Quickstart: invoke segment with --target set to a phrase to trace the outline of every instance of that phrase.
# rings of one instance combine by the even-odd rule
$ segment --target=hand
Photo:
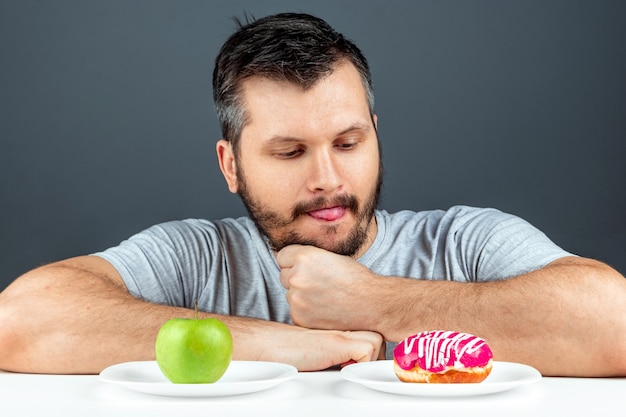
[[[385,344],[381,335],[377,333],[366,331],[345,332],[341,331],[315,330],[307,329],[296,326],[288,326],[285,332],[274,329],[271,333],[273,342],[271,352],[262,352],[262,359],[272,361],[292,364],[300,371],[318,371],[337,366],[344,366],[351,363],[374,361],[385,357]]]
[[[288,290],[286,297],[290,306],[291,318],[295,324],[308,328],[342,330],[374,330],[370,317],[376,317],[375,303],[369,303],[367,297],[375,294],[375,286],[376,275],[352,258],[336,254],[313,246],[292,245],[284,248],[277,254],[277,260],[281,270],[280,278],[283,286]]]

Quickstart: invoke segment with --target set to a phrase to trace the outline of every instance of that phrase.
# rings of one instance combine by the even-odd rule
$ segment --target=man
[[[241,195],[251,218],[210,221],[193,219],[156,225],[103,252],[57,262],[23,274],[0,295],[0,368],[20,372],[95,373],[116,362],[154,359],[154,341],[159,328],[168,318],[192,316],[196,299],[204,316],[218,317],[229,326],[234,338],[234,359],[289,362],[301,370],[319,370],[351,361],[369,361],[390,355],[393,344],[418,331],[440,329],[470,332],[488,340],[497,360],[528,363],[546,375],[595,376],[626,375],[626,279],[603,263],[568,254],[522,219],[491,209],[455,207],[445,211],[387,213],[376,209],[381,185],[382,167],[369,66],[357,47],[318,18],[302,14],[279,14],[244,25],[222,46],[214,72],[214,96],[224,138],[216,146],[219,164],[231,192]]]

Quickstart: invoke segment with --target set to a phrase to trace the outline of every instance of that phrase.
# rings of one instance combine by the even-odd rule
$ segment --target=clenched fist
[[[312,246],[292,245],[284,248],[277,254],[277,260],[281,270],[280,277],[282,285],[287,289],[287,300],[290,306],[292,320],[296,324],[307,328],[341,330],[375,330],[376,306],[376,287],[380,287],[380,277],[350,257],[340,255]]]

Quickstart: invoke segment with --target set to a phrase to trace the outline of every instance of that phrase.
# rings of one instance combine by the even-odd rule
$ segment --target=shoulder
[[[167,221],[155,224],[131,236],[120,243],[117,250],[134,250],[152,247],[159,251],[167,249],[177,251],[190,251],[231,246],[232,245],[242,246],[258,244],[262,238],[251,219],[243,217],[237,219],[227,218],[219,220],[209,220],[193,218]]]
[[[386,234],[393,236],[400,241],[419,239],[423,241],[438,242],[444,242],[448,245],[470,244],[474,246],[484,245],[488,242],[497,245],[509,240],[519,242],[531,237],[545,240],[545,235],[527,221],[516,215],[504,212],[494,208],[486,208],[457,205],[444,210],[413,211],[407,210],[394,213],[380,212],[378,219],[384,223],[383,229]]]
[[[503,220],[512,219],[518,219],[517,217],[493,208],[485,208],[460,205],[456,205],[446,209],[437,209],[420,211],[404,210],[392,213],[382,210],[378,212],[378,218],[387,222],[392,229],[399,229],[415,227],[431,229],[452,228],[458,228],[470,225],[478,226],[479,225],[485,226],[489,224],[497,225]]]
[[[211,220],[191,218],[180,220],[173,220],[160,223],[153,225],[139,233],[137,235],[145,234],[150,235],[175,236],[208,235],[224,236],[241,234],[248,235],[256,232],[256,228],[250,219],[244,217],[236,219],[228,218],[217,220]]]

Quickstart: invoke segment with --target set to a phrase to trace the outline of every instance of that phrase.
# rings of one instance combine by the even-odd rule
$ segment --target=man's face
[[[250,120],[242,132],[239,155],[232,157],[236,179],[229,181],[229,190],[239,193],[251,216],[259,228],[269,239],[273,249],[278,250],[290,244],[309,244],[344,255],[359,256],[369,247],[376,234],[376,224],[374,216],[382,179],[381,166],[375,122],[370,113],[364,87],[357,71],[351,64],[344,64],[337,67],[333,73],[305,91],[293,84],[256,77],[246,80],[243,85],[244,104]]]

